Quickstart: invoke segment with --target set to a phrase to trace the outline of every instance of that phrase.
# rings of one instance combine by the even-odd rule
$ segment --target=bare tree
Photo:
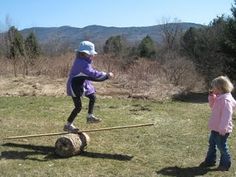
[[[164,47],[169,50],[174,50],[178,48],[181,34],[182,34],[182,30],[180,24],[180,20],[174,19],[172,22],[168,19],[163,19],[163,21],[161,27],[161,31],[163,42]]]

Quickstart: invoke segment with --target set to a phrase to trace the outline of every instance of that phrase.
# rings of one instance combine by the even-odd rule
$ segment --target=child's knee
[[[96,97],[97,96],[93,95],[90,100],[94,102],[96,101]]]
[[[95,102],[96,100],[96,95],[95,94],[92,94],[87,96],[89,98],[90,102]]]
[[[74,110],[78,113],[81,111],[82,107],[83,106],[76,106]]]

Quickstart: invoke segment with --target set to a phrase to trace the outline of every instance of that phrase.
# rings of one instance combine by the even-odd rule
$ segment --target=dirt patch
[[[41,96],[39,95],[46,96],[58,96],[65,95],[65,85],[66,79],[53,79],[46,77],[24,77],[26,78],[20,77],[0,77],[0,96]]]
[[[36,77],[30,76],[25,77],[0,77],[0,96],[66,96],[66,84],[67,78],[54,79],[46,76],[40,76]],[[151,87],[148,88],[148,90],[140,88],[135,90],[125,87],[117,82],[116,80],[109,80],[104,82],[95,82],[93,83],[96,89],[98,95],[104,97],[112,97],[114,96],[123,98],[140,99],[166,100],[178,93],[182,90],[169,84],[157,84],[158,86],[156,88],[155,84]]]
[[[0,96],[66,96],[66,84],[67,78],[55,79],[49,77],[43,76],[36,77],[28,76],[26,77],[0,77]],[[120,95],[127,96],[128,94],[127,90],[113,86],[111,82],[107,81],[108,82],[104,82],[94,83],[96,89],[99,95],[107,96]]]

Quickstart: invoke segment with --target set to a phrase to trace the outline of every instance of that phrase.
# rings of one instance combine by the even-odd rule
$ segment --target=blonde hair
[[[211,82],[211,86],[216,88],[224,93],[229,93],[233,91],[234,87],[232,83],[231,82],[228,77],[224,76],[220,76],[216,78]]]

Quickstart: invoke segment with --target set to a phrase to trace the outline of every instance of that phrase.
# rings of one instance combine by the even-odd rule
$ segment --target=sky
[[[183,22],[189,22],[207,25],[215,18],[223,14],[227,15],[231,15],[231,8],[234,4],[234,0],[0,0],[0,31],[5,29],[9,26],[14,26],[21,30],[21,29],[33,27],[50,27],[69,26],[82,28],[91,25],[100,25],[110,27],[110,26],[121,27],[132,27],[151,26],[161,24],[168,22],[174,22],[178,21]]]

